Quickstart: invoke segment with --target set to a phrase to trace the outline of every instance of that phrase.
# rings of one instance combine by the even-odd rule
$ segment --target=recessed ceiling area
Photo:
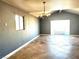
[[[79,11],[79,2],[78,4],[79,0],[2,0],[2,1],[7,3],[13,6],[21,9],[37,17],[42,15],[43,11],[43,3],[41,2],[45,1],[46,3],[46,7],[45,5],[46,10],[46,14],[50,14],[52,12],[56,10],[70,9],[74,10]]]

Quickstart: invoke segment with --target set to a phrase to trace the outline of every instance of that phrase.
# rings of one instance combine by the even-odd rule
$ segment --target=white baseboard
[[[42,35],[52,35],[50,34],[39,34]]]
[[[33,41],[41,35],[39,35],[37,36],[31,40],[20,47],[7,55],[4,57],[0,59],[7,59],[11,56],[15,54],[15,53],[19,51],[23,48],[29,44]]]
[[[73,36],[79,36],[79,35],[70,35]]]

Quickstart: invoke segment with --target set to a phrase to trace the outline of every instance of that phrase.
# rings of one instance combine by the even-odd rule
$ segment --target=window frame
[[[16,14],[15,17],[16,29],[17,30],[24,30],[24,16],[21,16]]]

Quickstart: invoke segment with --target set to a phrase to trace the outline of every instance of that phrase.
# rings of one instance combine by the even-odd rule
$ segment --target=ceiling
[[[46,3],[45,8],[46,6],[46,14],[49,15],[50,15],[50,13],[56,10],[70,9],[74,10],[79,12],[79,2],[78,4],[79,0],[1,0],[11,5],[21,9],[37,17],[42,15],[43,13],[43,3],[41,2],[45,1]]]

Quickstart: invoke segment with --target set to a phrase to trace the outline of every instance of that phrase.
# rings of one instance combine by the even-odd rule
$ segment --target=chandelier
[[[46,2],[44,0],[43,5],[44,5],[43,16],[45,16],[45,6]]]
[[[39,15],[39,18],[44,19],[46,19],[47,18],[46,13],[46,7],[45,9],[46,5],[45,6],[46,2],[44,0],[43,2],[43,12],[41,18]]]

